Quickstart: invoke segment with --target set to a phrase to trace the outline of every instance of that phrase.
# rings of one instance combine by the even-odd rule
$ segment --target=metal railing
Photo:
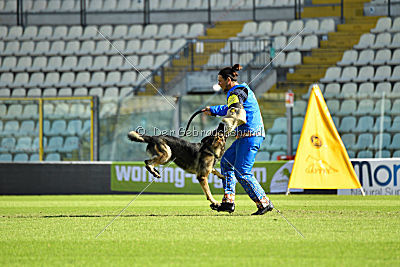
[[[67,105],[72,104],[85,104],[90,106],[89,118],[85,117],[85,114],[76,114],[78,117],[70,117],[71,120],[75,119],[83,120],[90,119],[90,126],[87,130],[82,127],[81,131],[85,130],[85,132],[75,133],[70,133],[67,128],[64,132],[57,133],[57,136],[72,136],[80,138],[79,143],[80,144],[75,147],[79,155],[75,157],[71,157],[75,160],[86,160],[95,161],[99,160],[99,101],[97,96],[77,96],[73,97],[0,97],[0,103],[9,106],[16,104],[21,105],[24,112],[28,106],[33,104],[36,110],[35,114],[27,114],[32,121],[37,120],[37,126],[36,131],[16,135],[19,137],[26,137],[24,136],[34,137],[37,133],[38,143],[37,151],[30,147],[31,151],[22,151],[14,150],[13,146],[1,148],[5,151],[1,151],[15,153],[22,152],[37,153],[39,162],[44,160],[44,153],[47,153],[48,143],[46,137],[49,133],[50,127],[50,120],[56,121],[63,118],[68,117],[68,112],[60,114],[52,113],[48,113],[44,106],[48,104],[56,106],[61,102]],[[6,118],[2,118],[6,121],[8,119],[12,121],[21,121],[25,119],[19,116],[17,112],[14,117]],[[8,134],[3,132],[4,137],[12,137],[13,133]],[[88,157],[83,151],[88,149],[89,155]],[[45,121],[48,122],[48,127],[45,127]],[[59,128],[57,131],[61,131]]]

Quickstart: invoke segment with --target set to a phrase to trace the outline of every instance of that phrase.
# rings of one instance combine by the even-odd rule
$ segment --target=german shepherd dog
[[[210,173],[216,174],[219,178],[224,179],[224,176],[217,171],[214,166],[218,159],[222,158],[225,148],[226,138],[224,134],[217,131],[215,131],[210,135],[203,138],[200,143],[192,143],[188,142],[183,139],[168,135],[152,136],[141,134],[135,131],[128,132],[128,138],[132,141],[137,142],[148,143],[146,151],[150,156],[151,158],[144,161],[146,165],[146,169],[157,178],[161,177],[160,173],[154,168],[159,165],[164,165],[171,161],[175,163],[184,170],[189,173],[196,174],[203,191],[210,202],[214,205],[220,204],[212,197],[208,182],[208,177]]]

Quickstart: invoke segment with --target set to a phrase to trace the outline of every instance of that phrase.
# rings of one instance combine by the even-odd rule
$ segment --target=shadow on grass
[[[208,217],[227,216],[242,217],[246,216],[250,216],[250,214],[234,214],[221,213],[217,214],[210,215],[204,214],[135,214],[121,215],[117,217],[121,217],[131,218],[139,217]],[[118,215],[112,214],[107,214],[105,215],[43,215],[33,216],[35,215],[29,216],[17,216],[19,215],[13,216],[0,216],[0,218],[18,219],[41,218],[49,218],[47,219],[56,218],[93,218],[110,217],[114,217]]]

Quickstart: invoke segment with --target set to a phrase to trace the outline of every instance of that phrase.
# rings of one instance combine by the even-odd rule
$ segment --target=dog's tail
[[[143,142],[147,143],[153,140],[151,136],[143,135],[142,135],[135,131],[131,131],[128,133],[128,137],[131,141],[138,142]]]

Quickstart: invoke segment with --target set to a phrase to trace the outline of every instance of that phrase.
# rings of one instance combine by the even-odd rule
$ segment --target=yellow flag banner
[[[309,100],[302,131],[297,150],[292,171],[288,185],[288,192],[290,188],[317,189],[349,189],[362,188],[352,165],[350,161],[345,147],[338,133],[319,87],[316,83],[312,89]]]

